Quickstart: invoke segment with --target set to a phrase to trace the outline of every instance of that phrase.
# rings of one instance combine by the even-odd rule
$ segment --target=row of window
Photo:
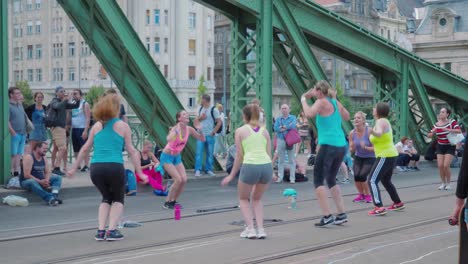
[[[34,45],[26,45],[26,59],[30,60],[31,59],[41,59],[43,54],[43,48],[41,44]],[[52,57],[63,57],[63,43],[52,43]],[[13,50],[13,60],[23,60],[23,47],[14,47]],[[91,56],[91,51],[88,45],[83,41],[81,43],[81,56]],[[75,42],[68,42],[68,56],[73,58],[76,54],[76,47]]]
[[[161,23],[161,10],[159,9],[154,9],[152,15],[150,9],[147,9],[145,13],[145,21],[146,25],[149,25],[153,23],[159,26]],[[196,13],[194,12],[189,12],[188,19],[188,28],[192,30],[196,28]],[[164,25],[168,27],[169,19],[169,12],[167,9],[163,11],[164,15]],[[212,22],[212,18],[211,16],[207,16],[207,29],[211,31],[213,26]]]
[[[196,55],[196,40],[194,39],[189,39],[188,48],[188,54],[191,55]],[[154,37],[153,42],[153,52],[158,55],[161,51],[160,52],[161,47],[160,38],[158,37]],[[212,57],[212,42],[208,42],[207,45],[207,53],[208,57]],[[151,52],[151,39],[150,37],[146,37],[146,48],[148,52]],[[169,48],[168,38],[164,38],[164,43],[163,47],[164,49],[163,53],[168,53],[168,46]]]
[[[33,0],[26,0],[25,3],[25,10],[27,11],[31,11],[34,9],[38,10],[41,9],[42,3],[42,1],[40,0],[35,0],[33,4]],[[14,0],[13,5],[13,11],[14,13],[18,13],[22,11],[22,5],[21,0]]]
[[[36,81],[41,83],[42,79],[42,69],[35,69],[36,77],[34,80],[34,69],[27,69],[27,76],[26,80],[30,82]],[[64,69],[61,67],[52,68],[52,81],[64,81]],[[196,80],[196,66],[188,66],[188,80]],[[68,81],[76,81],[76,71],[75,67],[68,67]],[[23,79],[23,70],[14,70],[14,81],[18,81]],[[211,74],[212,70],[211,67],[207,67],[207,80],[210,81],[211,79]],[[168,65],[164,65],[163,73],[165,78],[168,78]],[[83,67],[83,71],[86,72],[90,70],[90,67],[85,66]]]
[[[36,20],[35,23],[32,21],[28,21],[26,24],[26,34],[29,35],[36,34],[40,34],[42,31],[42,24],[40,20]],[[62,32],[63,30],[63,21],[62,17],[52,18],[52,32]],[[13,27],[13,36],[16,37],[22,37],[23,35],[23,28],[21,24],[14,24]],[[73,24],[70,24],[68,31],[72,32],[72,31],[76,30]]]
[[[34,81],[39,82],[43,81],[43,73],[42,69],[38,68],[39,69],[27,69],[26,74],[26,79],[29,83]],[[64,79],[64,69],[61,67],[55,67],[57,68],[52,68],[52,81],[63,81]],[[69,67],[68,70],[68,81],[73,81],[77,80],[76,75],[76,68],[74,67]],[[14,73],[14,80],[16,81],[23,80],[23,70],[16,70],[12,73]],[[90,70],[91,67],[85,67],[81,67],[83,68],[82,72],[86,72]],[[34,74],[35,72],[35,76],[34,78]]]

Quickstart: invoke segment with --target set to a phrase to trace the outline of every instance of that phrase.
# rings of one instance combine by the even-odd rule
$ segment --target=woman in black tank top
[[[160,195],[167,196],[166,188],[162,184],[162,177],[159,171],[154,171],[159,165],[159,161],[154,155],[151,151],[153,147],[151,141],[145,140],[142,151],[140,151],[140,163],[143,173],[148,176],[148,182],[153,188],[160,192],[155,192],[155,194]],[[136,172],[137,182],[141,182],[140,176]]]

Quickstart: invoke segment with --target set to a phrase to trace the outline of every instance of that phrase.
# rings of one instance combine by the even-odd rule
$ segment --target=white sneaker
[[[257,231],[257,236],[256,234],[257,239],[265,239],[267,236],[265,232],[264,228],[259,228]]]
[[[215,173],[211,171],[207,171],[206,175],[207,173],[209,176],[213,176],[213,177],[217,175]]]
[[[196,172],[195,170],[195,175],[193,176],[197,177],[200,177],[201,175],[200,171],[198,169]]]
[[[450,185],[446,185],[445,188],[445,190],[451,190],[452,189]]]
[[[438,190],[442,190],[446,188],[444,187],[446,187],[444,183],[442,183],[438,188]]]
[[[242,233],[241,231],[240,237],[243,238],[253,239],[256,238],[257,235],[254,228],[250,229],[247,226]]]

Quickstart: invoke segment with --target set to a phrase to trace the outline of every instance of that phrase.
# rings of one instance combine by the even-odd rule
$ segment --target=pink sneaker
[[[372,197],[371,195],[364,195],[364,199],[366,203],[372,203],[373,202]]]
[[[359,194],[351,201],[356,202],[363,202],[365,198],[364,195],[365,194]]]

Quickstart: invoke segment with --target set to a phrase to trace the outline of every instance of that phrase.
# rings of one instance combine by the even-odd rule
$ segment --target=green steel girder
[[[425,122],[426,126],[426,132],[432,129],[432,124],[436,123],[437,119],[431,104],[424,86],[413,64],[409,64],[409,70],[411,83],[412,93],[416,100],[421,112],[423,113],[424,119],[428,121]]]
[[[365,29],[311,1],[301,0],[284,0],[284,2],[294,14],[295,19],[306,35],[311,35],[327,43],[323,48],[332,47],[331,52],[339,50],[346,51],[339,54],[335,54],[345,59],[358,63],[355,57],[360,57],[362,61],[366,62],[364,67],[372,71],[384,70],[399,74],[401,70],[400,61],[405,60],[410,63],[413,63],[425,86],[438,90],[465,101],[468,100],[468,81],[439,67],[426,61]],[[258,5],[255,1],[247,0],[229,0],[227,1],[245,10],[255,14],[259,14],[259,9]],[[285,30],[278,19],[273,19],[273,26],[283,30]],[[354,54],[350,59],[346,57],[347,54]]]
[[[11,138],[8,126],[9,118],[8,76],[8,5],[8,1],[1,1],[0,8],[0,12],[1,16],[0,21],[0,29],[1,33],[0,50],[1,54],[0,75],[1,94],[0,105],[0,126],[1,140],[0,144],[3,154],[0,160],[0,166],[2,175],[0,179],[3,184],[6,184],[10,176],[11,151],[10,146],[10,142]]]
[[[115,1],[73,0],[59,0],[59,2],[76,26],[97,57],[112,77],[118,88],[139,117],[146,128],[156,140],[158,144],[165,144],[168,127],[175,122],[175,113],[183,108],[176,96],[139,39],[136,33]],[[183,152],[184,160],[189,168],[194,162],[195,145],[192,139],[187,146],[188,150]]]
[[[300,63],[304,68],[306,73],[309,73],[310,77],[315,78],[311,80],[317,81],[322,80],[326,80],[327,78],[320,64],[315,57],[311,50],[310,45],[307,41],[302,31],[297,24],[292,13],[286,4],[282,1],[274,0],[275,18],[281,22],[286,30],[285,29],[285,34],[287,34],[292,41],[291,42],[295,44],[295,47],[299,52],[296,53]]]
[[[257,95],[259,95],[263,108],[266,109],[264,119],[266,127],[270,134],[272,133],[272,90],[272,72],[273,36],[272,17],[273,7],[272,0],[261,0],[261,13],[259,23],[256,29],[257,31],[257,55],[256,73],[257,81],[256,86]]]
[[[254,83],[246,66],[250,63],[246,58],[248,53],[252,52],[254,44],[253,43],[253,35],[248,35],[246,25],[240,23],[238,19],[232,20],[231,35],[231,41],[230,45],[231,53],[230,59],[231,69],[230,93],[231,101],[231,110],[230,114],[231,118],[231,125],[233,129],[239,127],[243,124],[242,109],[247,103],[248,98],[247,93]],[[230,134],[233,136],[234,132]]]
[[[395,133],[396,138],[399,139],[404,136],[408,136],[408,118],[409,114],[408,103],[409,78],[408,63],[407,61],[401,61],[401,74],[399,82],[397,85],[397,98],[398,110],[396,113],[398,122],[395,123],[396,126]],[[413,123],[410,125],[414,125]]]

